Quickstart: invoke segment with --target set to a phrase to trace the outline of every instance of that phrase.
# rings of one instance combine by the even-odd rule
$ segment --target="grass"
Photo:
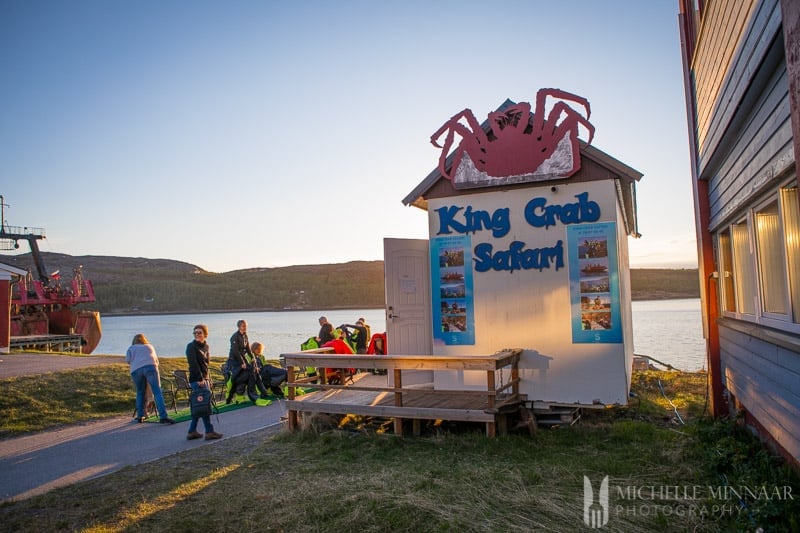
[[[17,436],[65,425],[124,415],[134,416],[135,389],[131,379],[128,365],[124,363],[112,364],[82,369],[67,370],[38,375],[24,376],[0,380],[4,392],[0,397],[0,413],[5,413],[0,419],[0,439]],[[163,383],[176,370],[186,368],[185,358],[161,358],[159,368]],[[225,358],[212,358],[212,367],[218,368]]]
[[[540,431],[532,439],[526,431],[488,440],[479,425],[438,423],[426,426],[421,437],[399,438],[386,431],[390,423],[350,416],[330,425],[321,420],[306,432],[261,431],[208,445],[25,500],[0,505],[0,531],[324,531],[356,529],[366,531],[478,531],[583,530],[584,475],[589,478],[597,495],[602,477],[609,476],[610,517],[606,529],[613,531],[719,531],[742,530],[791,531],[799,529],[800,508],[795,500],[744,497],[745,508],[736,500],[723,497],[717,487],[787,487],[800,496],[798,478],[734,421],[710,421],[705,415],[705,374],[648,371],[634,374],[632,389],[636,395],[628,406],[586,411],[573,427]],[[69,384],[34,391],[28,381],[2,380],[3,389],[27,398],[39,393],[42,405],[55,401],[63,407],[47,409],[34,422],[4,422],[19,432],[39,430],[63,423],[65,405],[93,409],[81,400],[68,398]],[[79,371],[104,392],[120,387],[128,370],[114,366]],[[95,417],[130,414],[134,394],[130,384],[125,394],[119,390]],[[52,384],[75,380],[76,372],[61,372],[48,377]],[[698,487],[689,499],[674,487]],[[18,408],[9,419],[23,415]]]

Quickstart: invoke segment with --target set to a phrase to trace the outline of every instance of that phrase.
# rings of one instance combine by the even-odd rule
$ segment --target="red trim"
[[[0,280],[0,309],[3,309],[0,313],[0,350],[6,351],[10,346],[10,328],[11,306],[11,283],[7,280]]]
[[[711,392],[710,397],[711,411],[714,416],[721,416],[727,414],[727,407],[723,399],[723,377],[721,371],[719,333],[716,321],[719,316],[717,283],[713,245],[713,237],[708,230],[710,218],[710,210],[707,181],[699,179],[698,170],[699,153],[696,135],[697,122],[695,105],[696,99],[693,74],[691,67],[696,43],[697,29],[694,24],[700,19],[696,18],[693,0],[680,0],[679,5],[680,9],[679,22],[683,60],[684,86],[689,134],[692,180],[692,186],[695,210],[696,235],[698,250],[698,267],[700,279],[702,312],[704,321],[704,329],[707,341],[707,359]],[[697,2],[701,10],[703,2]]]

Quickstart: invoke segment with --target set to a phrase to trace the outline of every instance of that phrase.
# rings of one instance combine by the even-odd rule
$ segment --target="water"
[[[212,355],[227,357],[230,337],[236,329],[236,320],[245,319],[248,323],[248,335],[251,341],[265,343],[265,354],[274,356],[299,350],[300,344],[319,331],[318,318],[322,313],[318,311],[289,311],[285,312],[262,312],[190,314],[102,317],[103,336],[95,354],[124,354],[136,333],[144,333],[162,357],[184,357],[186,345],[192,340],[192,331],[195,324],[206,324],[209,328],[209,343]],[[648,355],[682,370],[693,371],[705,368],[705,342],[702,336],[700,299],[673,300],[636,301],[632,303],[635,354]],[[329,311],[324,313],[333,325],[352,324],[360,317],[364,317],[374,333],[385,331],[385,315],[382,309]]]
[[[204,324],[209,328],[208,343],[211,349],[211,355],[227,357],[230,346],[230,338],[237,329],[236,324],[240,318],[248,322],[248,336],[251,343],[257,341],[264,344],[264,354],[276,357],[281,353],[298,351],[302,343],[319,332],[319,318],[323,313],[335,327],[344,324],[354,324],[358,318],[365,318],[373,332],[385,332],[385,317],[383,309],[360,309],[362,310],[314,311],[256,312],[119,316],[102,317],[103,336],[94,354],[125,354],[135,334],[143,332],[161,357],[184,357],[187,344],[192,340],[193,325]]]
[[[691,371],[706,369],[706,344],[702,334],[702,319],[699,299],[633,301],[632,307],[634,350],[637,355],[648,355],[682,370]]]

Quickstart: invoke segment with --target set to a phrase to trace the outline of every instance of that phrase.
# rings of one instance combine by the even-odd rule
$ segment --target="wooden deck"
[[[287,364],[289,393],[287,402],[289,430],[298,428],[299,417],[305,413],[349,414],[393,418],[395,434],[403,435],[403,419],[413,420],[414,433],[418,433],[421,420],[441,420],[479,422],[485,423],[487,436],[495,436],[499,425],[501,432],[505,430],[505,420],[509,410],[516,411],[524,399],[520,397],[518,367],[520,350],[506,350],[493,355],[475,356],[398,355],[390,356],[358,355],[335,355],[325,348],[281,355]],[[415,370],[469,370],[486,372],[485,390],[433,390],[433,384],[403,386],[403,372]],[[357,373],[342,384],[319,383],[315,378],[296,379],[295,369],[308,367],[321,368],[354,368],[370,370],[385,370],[394,377],[394,386],[389,385],[388,375],[374,375],[370,372]],[[296,396],[294,387],[307,387],[311,381],[318,390],[301,396]]]

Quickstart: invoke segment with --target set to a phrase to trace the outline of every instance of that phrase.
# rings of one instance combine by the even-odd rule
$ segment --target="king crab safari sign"
[[[546,88],[537,91],[535,109],[531,114],[531,104],[526,102],[509,105],[489,114],[483,125],[479,123],[470,109],[464,109],[446,122],[431,137],[431,143],[442,150],[439,161],[439,169],[443,176],[451,180],[456,188],[464,188],[565,178],[580,170],[578,135],[580,125],[588,130],[588,144],[593,139],[594,127],[589,121],[590,103],[584,98],[559,89]],[[453,154],[452,163],[448,172],[448,156],[457,134],[461,139]],[[549,96],[556,100],[548,112],[544,109]],[[568,104],[578,105],[582,113]],[[444,144],[438,144],[444,134]]]

